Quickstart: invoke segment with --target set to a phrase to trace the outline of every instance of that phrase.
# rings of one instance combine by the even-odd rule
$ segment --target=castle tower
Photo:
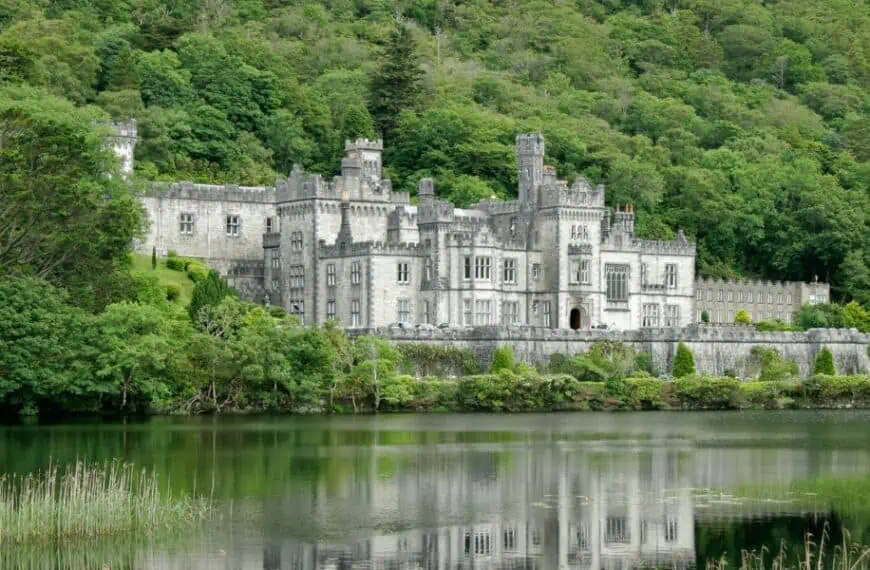
[[[125,122],[112,123],[113,136],[111,142],[114,151],[121,161],[121,169],[122,176],[126,177],[133,172],[134,162],[134,153],[137,140],[137,126],[135,118]]]
[[[380,181],[382,174],[382,160],[383,144],[382,140],[371,140],[363,138],[359,138],[354,141],[347,140],[345,143],[345,158],[355,158],[359,160],[362,176],[375,179],[376,181]]]
[[[518,187],[519,200],[534,206],[538,204],[538,189],[543,182],[544,170],[544,160],[545,143],[543,135],[537,133],[521,134],[516,137],[516,147],[519,189]]]

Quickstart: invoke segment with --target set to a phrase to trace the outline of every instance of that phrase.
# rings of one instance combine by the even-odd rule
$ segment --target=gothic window
[[[667,288],[677,288],[677,264],[665,264],[665,283]],[[720,293],[721,296],[721,290]]]
[[[786,304],[791,305],[792,303],[792,294],[790,293],[789,292],[786,296]]]
[[[588,231],[588,227],[584,225],[573,225],[571,229],[571,239],[574,240],[588,241],[589,237]]]
[[[303,232],[300,231],[296,232],[292,232],[291,237],[291,250],[296,251],[301,251],[303,248]]]
[[[471,279],[472,269],[472,260],[471,256],[464,256],[464,279],[469,280]]]
[[[480,326],[489,325],[491,320],[491,300],[476,300],[475,302],[476,324]]]
[[[581,550],[589,550],[589,529],[586,524],[582,524],[577,528],[576,535],[576,539],[577,547]]]
[[[354,298],[351,302],[351,327],[358,327],[361,325],[360,310],[360,300]]]
[[[304,266],[300,265],[295,265],[290,267],[290,288],[295,289],[304,289]]]
[[[712,301],[712,290],[707,290],[706,295],[706,300],[708,301]]]
[[[543,322],[544,320],[543,327],[552,327],[552,317],[551,308],[552,306],[550,301],[542,301],[543,309]]]
[[[727,322],[729,323],[733,323],[734,321],[734,315],[733,311],[728,311],[727,314]]]
[[[502,304],[502,325],[518,324],[519,320],[519,303],[516,301],[504,301]]]
[[[581,284],[589,284],[590,280],[589,268],[590,262],[588,259],[577,259],[572,262],[572,271],[571,276],[574,283]]]
[[[640,277],[641,285],[644,286],[648,283],[648,263],[641,263],[640,268]]]
[[[510,235],[515,237],[516,233],[516,227],[517,219],[516,217],[511,217],[513,218],[510,218],[509,227]]]
[[[399,262],[397,265],[397,282],[401,284],[407,284],[410,280],[408,262]]]
[[[463,314],[464,324],[468,326],[473,326],[473,310],[472,301],[469,299],[463,299]]]
[[[516,283],[516,267],[517,263],[516,259],[508,258],[504,260],[503,280],[505,284],[511,284]]]
[[[361,273],[360,262],[354,261],[351,265],[351,285],[359,285],[361,281]]]
[[[606,288],[606,297],[608,301],[628,301],[628,289],[629,265],[613,264],[605,264]]]
[[[532,279],[536,280],[539,279],[541,272],[541,267],[539,263],[533,263],[532,266]]]
[[[773,295],[772,293],[768,293],[767,298],[767,303],[769,304],[773,304]]]
[[[508,528],[503,531],[503,545],[505,551],[510,551],[516,549],[516,531],[512,528]]]
[[[187,235],[193,234],[193,230],[194,226],[193,221],[193,213],[180,213],[180,233]]]
[[[336,316],[336,302],[333,298],[327,301],[327,307],[326,311],[327,315],[327,320],[335,320]]]
[[[659,320],[660,304],[644,304],[642,308],[642,327],[647,328],[659,327]]]
[[[410,300],[408,299],[398,299],[397,303],[398,315],[398,321],[404,323],[410,323],[411,319]]]
[[[274,269],[280,269],[281,264],[280,261],[280,250],[276,248],[270,250],[270,254],[271,268]]]
[[[336,267],[334,263],[331,263],[326,265],[326,283],[327,287],[336,287]]]
[[[425,299],[423,302],[423,323],[431,324],[430,301]]]
[[[273,218],[268,216],[265,220],[265,234],[269,234],[273,233]]]
[[[489,280],[491,275],[491,258],[489,257],[480,256],[475,258],[475,280]]]
[[[680,307],[677,305],[665,305],[665,327],[680,327]]]
[[[717,301],[721,302],[724,298],[724,294],[723,290],[719,289],[717,293]]]
[[[728,291],[728,301],[731,302],[734,300],[734,296],[733,291]]]
[[[701,300],[703,300],[703,290],[698,289],[696,293],[696,299],[700,301]]]
[[[428,281],[428,280],[432,279],[432,258],[428,255],[424,260],[424,279]]]
[[[239,235],[240,225],[240,220],[238,215],[226,215],[226,235],[235,237]]]

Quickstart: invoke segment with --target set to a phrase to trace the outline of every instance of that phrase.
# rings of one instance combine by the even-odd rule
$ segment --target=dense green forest
[[[709,275],[832,281],[837,297],[870,302],[870,5],[865,1],[652,0],[500,1],[369,0],[291,1],[267,0],[3,0],[0,4],[0,82],[33,86],[80,106],[94,105],[116,120],[135,116],[139,125],[137,172],[145,179],[272,183],[298,163],[308,170],[330,175],[338,171],[345,137],[385,135],[388,173],[397,188],[413,191],[420,176],[434,176],[439,193],[462,206],[492,194],[509,198],[515,191],[513,140],[518,132],[537,130],[548,137],[548,159],[566,179],[581,175],[608,185],[610,204],[635,203],[640,234],[668,238],[680,227],[699,241],[699,272]]]

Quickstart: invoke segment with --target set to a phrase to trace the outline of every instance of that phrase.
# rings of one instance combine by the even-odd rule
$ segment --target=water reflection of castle
[[[361,479],[358,472],[350,476],[345,489],[310,488],[307,506],[301,496],[292,497],[296,512],[320,521],[347,520],[368,521],[376,528],[373,535],[353,537],[354,531],[348,527],[346,535],[305,541],[282,538],[267,539],[263,565],[264,570],[379,568],[442,570],[481,568],[502,569],[593,569],[620,570],[644,565],[683,568],[694,564],[694,527],[690,465],[687,455],[664,449],[601,455],[558,447],[500,454],[465,450],[448,457],[418,456],[389,477],[378,476],[377,467],[385,458],[372,459],[371,476]]]

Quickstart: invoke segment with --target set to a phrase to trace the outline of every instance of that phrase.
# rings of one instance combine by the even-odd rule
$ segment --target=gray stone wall
[[[730,327],[694,326],[681,329],[644,329],[631,331],[591,330],[576,331],[525,327],[521,328],[481,327],[470,329],[432,330],[404,330],[382,329],[349,332],[353,334],[376,334],[397,342],[431,342],[471,349],[482,364],[488,365],[494,348],[511,345],[517,358],[533,364],[546,364],[553,353],[572,354],[585,352],[597,341],[607,340],[623,342],[651,355],[655,370],[669,374],[678,343],[683,341],[694,353],[697,371],[704,374],[723,375],[728,369],[743,377],[751,377],[750,354],[753,347],[762,346],[774,348],[783,356],[797,362],[802,376],[810,376],[816,354],[825,346],[833,352],[837,372],[841,374],[869,373],[868,346],[870,335],[844,329],[814,329],[804,332],[758,332],[750,327]]]

